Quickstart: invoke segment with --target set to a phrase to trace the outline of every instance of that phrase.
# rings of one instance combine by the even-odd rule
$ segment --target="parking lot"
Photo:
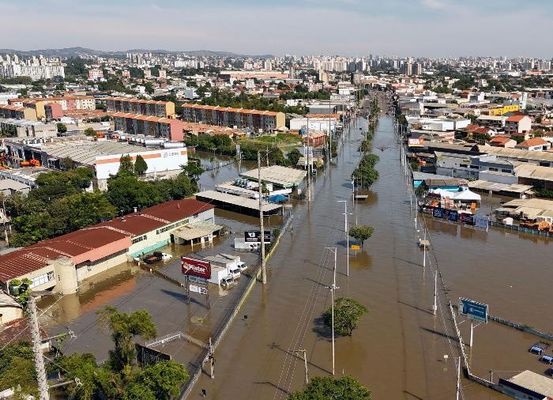
[[[251,278],[249,273],[258,263],[258,254],[251,252],[236,252],[233,247],[234,238],[243,236],[245,230],[256,229],[256,219],[218,210],[215,215],[217,223],[225,226],[229,233],[215,239],[213,243],[202,248],[198,244],[193,247],[172,244],[158,250],[170,254],[174,257],[166,262],[157,262],[149,266],[180,282],[185,282],[181,269],[180,256],[186,254],[199,258],[222,253],[239,256],[249,267],[228,291],[213,284],[208,285],[209,296],[192,293],[188,300],[185,288],[148,271],[134,263],[125,263],[86,282],[78,294],[65,296],[57,300],[42,318],[42,322],[50,334],[56,334],[71,329],[77,337],[69,340],[64,345],[64,353],[83,352],[93,353],[99,362],[105,360],[112,345],[110,336],[100,325],[96,313],[107,305],[116,306],[120,311],[130,312],[142,309],[149,311],[157,328],[158,337],[180,332],[205,343],[212,334],[218,331],[228,316],[234,309],[240,296]],[[195,361],[201,350],[199,346],[181,338],[156,349],[172,355],[175,360],[187,365]],[[40,304],[41,309],[47,309],[55,300],[48,299]]]

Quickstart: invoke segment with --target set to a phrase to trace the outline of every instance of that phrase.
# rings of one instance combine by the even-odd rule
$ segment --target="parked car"
[[[172,255],[171,255],[167,253],[159,252],[156,251],[149,255],[143,257],[143,261],[148,264],[152,264],[159,261],[164,261],[164,262],[169,260],[172,259]]]
[[[544,355],[540,357],[540,361],[549,365],[553,365],[553,358],[552,356]]]
[[[549,346],[547,343],[539,342],[531,346],[529,350],[528,351],[533,354],[540,355],[542,355]]]

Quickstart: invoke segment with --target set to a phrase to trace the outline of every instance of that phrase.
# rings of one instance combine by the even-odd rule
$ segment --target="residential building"
[[[103,70],[97,68],[93,68],[88,71],[88,80],[91,81],[98,81],[104,78]]]
[[[500,147],[507,148],[513,148],[517,145],[516,141],[506,136],[502,135],[499,135],[494,137],[488,142],[490,146]]]
[[[531,138],[522,142],[515,146],[515,148],[524,150],[533,151],[546,151],[550,149],[552,144],[540,137],[534,137],[536,138]]]
[[[435,156],[436,174],[471,180],[484,180],[501,183],[516,183],[516,179],[514,175],[514,166],[511,162],[499,159],[494,155],[468,155],[436,152]]]
[[[261,111],[248,109],[214,106],[195,104],[183,104],[183,116],[184,120],[192,122],[199,122],[212,125],[224,126],[242,128],[247,128],[258,131],[270,132],[285,128],[285,114],[281,112]]]
[[[115,130],[119,130],[127,133],[151,136],[156,137],[161,137],[171,141],[183,141],[183,132],[185,124],[183,121],[162,117],[148,116],[119,112],[111,113],[111,117],[113,118]]]
[[[33,139],[34,138],[45,138],[56,137],[58,133],[56,124],[46,123],[34,120],[20,119],[0,119],[0,131],[6,136],[12,137]]]
[[[135,114],[147,116],[151,116],[163,118],[175,118],[175,106],[174,102],[149,100],[133,98],[117,97],[109,97],[105,99],[108,112],[114,112]]]
[[[185,199],[166,202],[134,213],[35,244],[0,256],[0,286],[5,290],[9,290],[11,280],[27,278],[31,280],[31,288],[36,291],[43,290],[51,290],[56,293],[68,294],[76,292],[83,281],[100,273],[126,262],[131,258],[153,251],[175,240],[175,232],[182,227],[195,222],[214,223],[214,206],[192,199]]]
[[[27,120],[36,121],[37,117],[36,110],[29,108],[20,106],[10,105],[0,105],[0,118],[11,119],[16,119],[20,120],[23,119]]]
[[[532,125],[531,119],[528,115],[517,114],[519,115],[514,115],[507,118],[505,122],[505,132],[508,134],[526,134],[530,132]]]

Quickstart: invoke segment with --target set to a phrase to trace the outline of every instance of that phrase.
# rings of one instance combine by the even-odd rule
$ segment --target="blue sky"
[[[549,0],[237,0],[97,0],[93,1],[73,0],[0,0],[0,48],[30,49],[79,46],[110,50],[137,48],[161,48],[175,50],[222,50],[250,54],[325,54],[364,55],[369,54],[427,56],[491,55],[553,57],[553,1]]]

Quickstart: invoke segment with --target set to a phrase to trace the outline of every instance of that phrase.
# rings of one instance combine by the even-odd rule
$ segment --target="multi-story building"
[[[194,104],[183,104],[183,119],[190,122],[198,122],[213,125],[242,128],[247,128],[259,131],[271,132],[285,127],[285,114],[281,112],[262,111],[249,109],[244,109]]]
[[[95,99],[91,96],[59,96],[57,97],[35,98],[19,98],[9,99],[8,102],[10,105],[20,107],[32,109],[36,114],[36,118],[41,119],[46,118],[46,106],[49,104],[58,104],[61,108],[62,111],[86,110],[95,110]]]
[[[157,137],[162,137],[172,141],[183,141],[184,122],[176,119],[164,118],[127,113],[117,112],[111,114],[114,121],[115,130],[120,130],[132,134],[138,134]]]
[[[109,97],[105,99],[108,112],[114,112],[127,113],[164,118],[175,118],[175,105],[173,102],[138,99],[134,98],[114,97]]]
[[[51,79],[57,77],[65,77],[64,67],[60,60],[56,58],[48,59],[42,56],[29,58],[31,59],[22,60],[16,55],[6,55],[5,58],[0,55],[0,78],[9,78],[23,76],[29,76],[32,80],[47,79]]]
[[[0,118],[11,119],[17,119],[19,120],[24,119],[33,121],[37,121],[37,114],[34,109],[21,106],[11,105],[0,105]]]

